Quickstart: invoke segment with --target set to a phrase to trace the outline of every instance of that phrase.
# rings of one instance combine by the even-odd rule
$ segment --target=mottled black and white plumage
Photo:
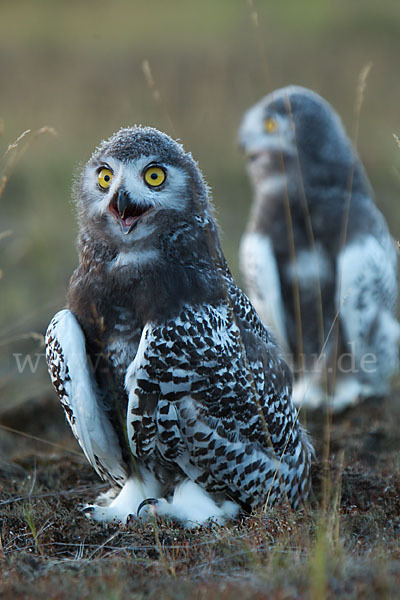
[[[150,509],[140,511],[140,517],[154,511],[188,525],[213,519],[221,522],[237,514],[239,508],[249,509],[284,497],[297,508],[307,496],[310,484],[311,446],[299,424],[291,398],[291,375],[273,340],[249,302],[233,281],[222,254],[208,191],[197,165],[178,143],[156,129],[136,127],[121,130],[96,150],[84,169],[75,192],[79,218],[79,241],[80,263],[70,282],[69,308],[56,314],[49,326],[46,341],[49,372],[72,429],[91,465],[113,488],[99,503],[85,509],[95,520],[126,520],[129,514],[136,515],[144,500],[150,499]]]
[[[241,244],[240,257],[249,295],[262,320],[273,328],[282,345],[292,357],[297,376],[294,392],[294,403],[317,407],[325,401],[327,383],[330,404],[338,411],[364,397],[387,394],[391,376],[398,370],[398,343],[400,328],[395,316],[397,297],[397,250],[384,218],[373,202],[370,184],[361,162],[336,113],[326,101],[314,92],[297,86],[290,86],[271,93],[246,112],[239,133],[239,140],[246,154],[248,171],[254,190],[254,198],[249,223]],[[339,332],[332,328],[337,312]]]

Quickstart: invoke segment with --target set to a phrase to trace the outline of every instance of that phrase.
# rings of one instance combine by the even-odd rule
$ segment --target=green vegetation
[[[250,192],[235,135],[244,109],[270,90],[294,82],[319,91],[339,111],[349,132],[354,131],[354,108],[358,76],[365,64],[372,62],[361,113],[358,146],[376,192],[377,203],[387,217],[393,236],[400,238],[400,148],[393,135],[400,136],[398,63],[400,52],[400,15],[398,0],[279,1],[275,0],[202,0],[124,0],[106,1],[3,0],[0,6],[0,303],[0,423],[57,445],[52,446],[0,429],[0,596],[7,598],[47,597],[54,598],[256,598],[395,597],[400,583],[400,557],[398,541],[400,526],[399,396],[358,408],[333,421],[329,469],[320,461],[324,422],[309,416],[309,427],[317,442],[313,506],[297,515],[284,506],[224,528],[187,532],[162,522],[155,533],[152,526],[95,526],[79,513],[79,504],[93,499],[101,486],[74,443],[47,378],[41,337],[53,313],[64,305],[68,280],[76,264],[74,213],[70,195],[73,174],[97,144],[124,124],[151,124],[179,138],[197,159],[213,192],[227,259],[238,279],[237,248],[249,211]],[[156,88],[150,86],[142,66],[148,60]],[[20,368],[29,352],[37,372]],[[29,129],[15,150],[7,147]],[[47,131],[39,136],[42,127],[54,128],[56,136]]]

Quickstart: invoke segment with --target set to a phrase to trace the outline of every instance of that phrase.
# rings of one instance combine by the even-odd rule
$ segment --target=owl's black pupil
[[[109,175],[105,175],[104,178],[104,179],[107,183],[110,179],[110,176]]]
[[[149,176],[154,180],[156,180],[158,177],[159,176],[155,173],[153,173]]]

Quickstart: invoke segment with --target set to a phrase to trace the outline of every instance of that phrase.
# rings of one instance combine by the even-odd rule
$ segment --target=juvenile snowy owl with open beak
[[[271,327],[292,359],[296,374],[294,400],[296,404],[318,408],[327,398],[334,410],[340,410],[366,397],[385,395],[389,390],[389,380],[398,368],[398,344],[400,328],[395,316],[397,297],[397,250],[384,218],[375,205],[367,175],[336,113],[324,99],[310,90],[294,85],[270,93],[246,112],[240,128],[239,139],[247,158],[247,167],[254,190],[254,197],[249,223],[241,244],[240,257],[249,295],[262,320]]]
[[[85,509],[89,517],[102,521],[126,521],[129,515],[147,518],[150,512],[176,520],[186,526],[235,517],[240,508],[246,510],[282,499],[297,507],[306,499],[310,486],[311,446],[299,423],[291,398],[291,375],[271,336],[245,295],[238,289],[228,269],[222,253],[207,186],[192,156],[165,134],[151,128],[134,127],[121,130],[98,147],[84,169],[74,194],[79,214],[79,264],[70,281],[68,308],[54,315],[46,335],[48,370],[73,432],[94,470],[111,484],[110,494]]]

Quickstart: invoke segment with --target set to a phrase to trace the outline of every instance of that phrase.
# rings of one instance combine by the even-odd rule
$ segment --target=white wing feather
[[[88,460],[103,479],[108,477],[120,485],[126,480],[126,473],[117,436],[101,403],[101,398],[92,371],[88,362],[84,336],[79,324],[71,311],[67,310],[62,310],[53,317],[46,333],[46,355],[50,376],[58,394],[73,432]]]

